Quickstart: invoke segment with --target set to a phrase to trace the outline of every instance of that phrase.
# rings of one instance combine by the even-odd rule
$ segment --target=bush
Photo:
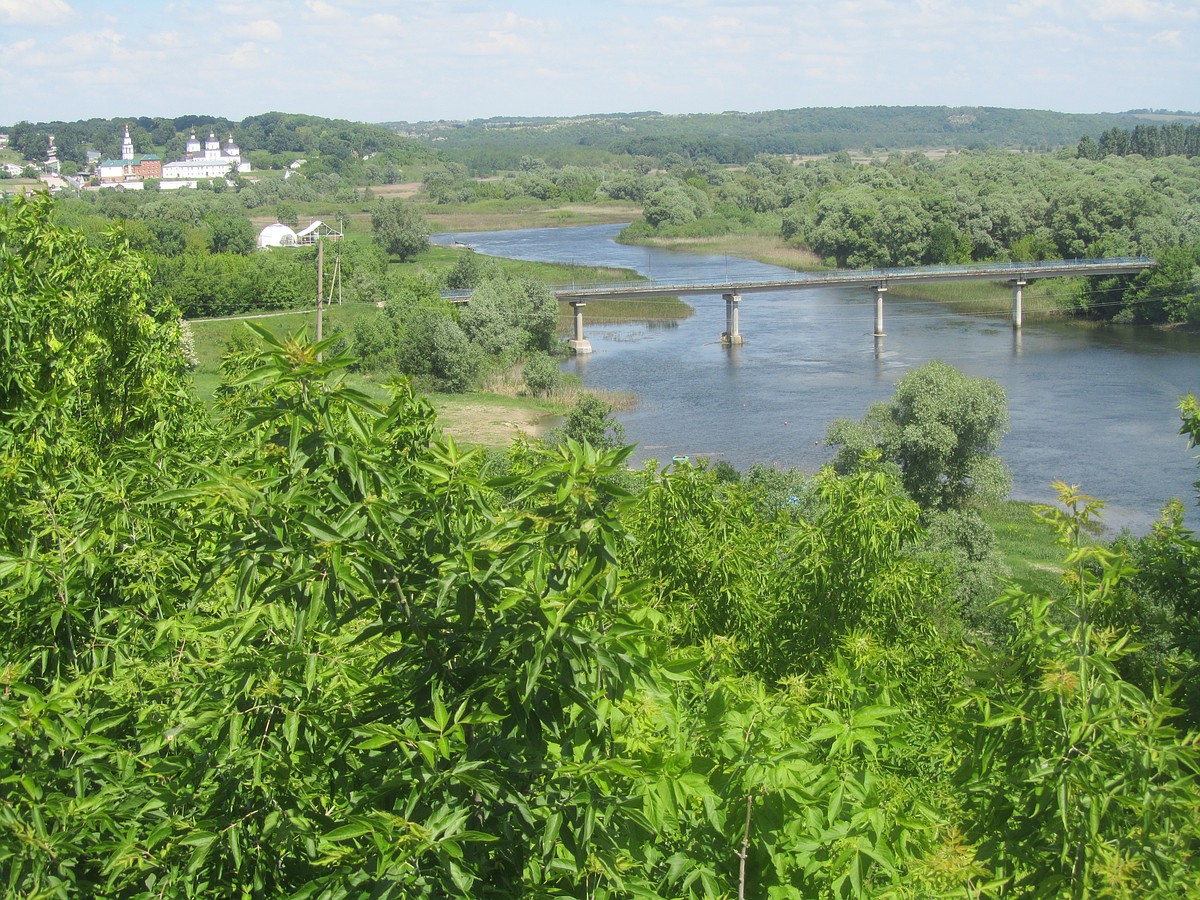
[[[459,257],[455,264],[446,277],[446,287],[451,290],[469,290],[478,286],[495,268],[495,264],[489,260],[485,262],[480,255],[472,251],[468,251]]]
[[[561,377],[557,361],[548,355],[539,353],[532,356],[526,361],[522,372],[526,387],[533,396],[546,396],[559,384]]]
[[[562,435],[567,438],[599,448],[609,448],[618,446],[624,441],[624,429],[612,416],[613,408],[609,403],[592,394],[583,394],[568,414],[562,427]]]

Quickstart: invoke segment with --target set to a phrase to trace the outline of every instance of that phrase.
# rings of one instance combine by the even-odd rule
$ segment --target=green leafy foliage
[[[581,395],[568,413],[561,428],[556,430],[565,439],[588,444],[595,447],[614,447],[622,444],[623,428],[614,418],[612,405],[598,396],[586,393]]]
[[[1132,571],[1120,555],[1079,541],[1082,526],[1093,516],[1098,506],[1075,488],[1059,485],[1062,510],[1049,510],[1069,551],[1067,611],[1074,623],[1064,628],[1053,623],[1054,600],[1011,593],[1001,601],[1014,621],[1013,637],[974,678],[978,686],[966,703],[975,740],[959,771],[975,826],[971,830],[1001,876],[1016,889],[1034,889],[1072,897],[1100,895],[1132,896],[1185,890],[1189,880],[1177,854],[1196,840],[1193,738],[1181,738],[1169,722],[1177,712],[1156,685],[1146,693],[1119,677],[1120,661],[1133,650],[1130,633],[1098,625],[1096,620]]]
[[[218,417],[195,419],[174,403],[182,372],[177,329],[145,311],[146,266],[120,244],[91,250],[82,235],[50,225],[43,202],[6,209],[0,259],[10,313],[27,327],[7,329],[0,433],[5,525],[0,537],[0,877],[6,897],[526,898],[1185,896],[1199,878],[1195,735],[1179,733],[1169,694],[1133,669],[1126,586],[1138,578],[1165,598],[1182,583],[1191,536],[1175,528],[1140,553],[1141,576],[1120,552],[1078,540],[1097,506],[1070,489],[1053,520],[1067,544],[1068,594],[1063,600],[1010,593],[999,602],[1012,625],[1005,641],[980,649],[963,642],[948,569],[929,559],[920,509],[888,471],[752,474],[738,481],[686,463],[632,477],[625,468],[632,448],[576,441],[514,446],[502,465],[440,433],[431,408],[402,380],[382,404],[350,387],[336,340],[281,339],[261,327],[227,359]],[[98,388],[116,384],[123,402],[105,406]],[[1195,401],[1187,401],[1184,427],[1195,433]],[[1179,622],[1192,615],[1178,595]]]
[[[562,379],[562,375],[559,368],[559,361],[547,354],[542,353],[531,356],[526,362],[522,369],[522,377],[529,392],[535,396],[543,396],[552,392]]]
[[[30,200],[18,199],[0,209],[0,302],[3,306],[0,340],[0,410],[6,434],[6,469],[35,471],[70,459],[85,467],[116,442],[136,436],[162,442],[187,425],[192,408],[183,374],[186,367],[177,310],[168,304],[150,305],[150,277],[143,262],[117,238],[106,249],[91,248],[80,233],[56,226],[50,219],[50,202],[44,197]]]
[[[1006,495],[1012,479],[995,451],[1008,426],[1007,400],[1003,388],[991,379],[969,377],[944,362],[933,361],[904,376],[897,384],[894,400],[874,405],[860,424],[841,419],[830,426],[826,442],[840,447],[834,466],[843,472],[873,465],[871,453],[877,452],[884,462],[897,466],[907,491],[924,509],[959,509],[978,500],[999,499]]]
[[[378,201],[372,212],[372,224],[375,240],[387,253],[404,261],[412,258],[429,247],[429,229],[422,216],[411,204],[396,199]]]

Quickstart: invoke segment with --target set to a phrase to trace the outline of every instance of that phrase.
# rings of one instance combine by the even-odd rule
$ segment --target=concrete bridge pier
[[[739,305],[741,298],[740,294],[734,293],[727,293],[723,295],[726,305],[726,329],[722,336],[722,342],[729,345],[742,345],[744,341],[739,330]]]
[[[888,288],[885,282],[875,285],[875,323],[873,335],[877,338],[881,338],[885,336],[884,327],[883,308],[884,304],[884,296]]]
[[[577,354],[587,354],[592,352],[592,347],[589,341],[584,337],[583,316],[583,309],[587,304],[582,301],[570,301],[574,316],[574,337],[568,341],[568,346]]]
[[[1018,330],[1022,327],[1023,313],[1022,305],[1023,301],[1023,287],[1028,283],[1022,278],[1013,280],[1013,289],[1012,322],[1013,328]]]

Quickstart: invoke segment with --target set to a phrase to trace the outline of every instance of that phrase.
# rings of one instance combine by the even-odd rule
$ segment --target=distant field
[[[488,200],[469,204],[423,205],[421,211],[433,231],[438,232],[507,230],[511,229],[621,223],[640,218],[641,208],[632,204],[615,201],[605,203],[571,204],[533,200],[527,197],[511,200]]]
[[[1011,317],[1013,289],[1009,283],[963,280],[959,281],[907,285],[893,284],[889,286],[889,295],[935,301],[961,314]],[[1082,278],[1056,278],[1030,282],[1023,290],[1022,303],[1023,318],[1027,321],[1061,317],[1066,303],[1077,293]]]
[[[198,360],[196,371],[198,375],[219,375],[221,359],[235,334],[250,334],[245,322],[248,318],[282,338],[293,334],[306,333],[310,338],[316,335],[316,308],[305,311],[267,312],[227,318],[190,320],[189,325],[193,332]],[[354,320],[361,316],[376,315],[379,311],[371,304],[335,304],[325,309],[324,330],[327,336],[338,326],[348,331],[352,329]]]

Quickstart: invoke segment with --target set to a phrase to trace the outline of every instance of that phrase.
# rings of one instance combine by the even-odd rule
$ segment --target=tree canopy
[[[429,229],[422,216],[411,204],[397,199],[377,201],[371,219],[376,243],[388,253],[403,260],[409,260],[429,247]]]
[[[255,330],[257,345],[228,356],[221,402],[212,416],[192,417],[174,393],[185,382],[174,310],[148,306],[146,261],[119,241],[100,250],[48,219],[45,202],[17,202],[0,218],[0,295],[6,305],[0,413],[0,695],[0,882],[11,896],[122,898],[237,896],[426,898],[631,897],[696,900],[720,897],[1185,896],[1200,879],[1199,755],[1157,661],[1131,640],[1141,612],[1133,600],[1171,593],[1167,558],[1195,567],[1194,541],[1175,530],[1135,568],[1127,551],[1083,540],[1098,503],[1063,484],[1060,507],[1043,511],[1063,543],[1065,579],[1046,597],[1009,590],[997,603],[1007,628],[967,641],[948,570],[927,554],[921,507],[905,491],[958,500],[977,456],[992,445],[1001,417],[969,415],[949,393],[995,405],[995,392],[935,368],[908,376],[884,424],[902,433],[897,465],[797,478],[725,478],[690,462],[628,470],[629,447],[518,441],[503,455],[458,446],[403,379],[380,401],[353,389],[333,344]],[[1188,631],[1177,627],[1169,663],[1187,662]],[[964,427],[963,470],[943,427]],[[1198,432],[1194,399],[1183,404],[1186,430]],[[425,335],[455,322],[443,313]],[[921,391],[946,392],[926,408]],[[1176,623],[1193,613],[1181,597]]]
[[[940,361],[933,361],[905,375],[897,384],[893,399],[873,405],[860,423],[840,419],[828,428],[827,443],[839,447],[834,465],[839,471],[852,472],[872,464],[872,453],[897,467],[907,492],[924,508],[940,510],[962,508],[974,502],[1002,499],[1011,487],[1011,477],[995,450],[1008,427],[1007,399],[1003,387],[990,378],[973,378]]]

